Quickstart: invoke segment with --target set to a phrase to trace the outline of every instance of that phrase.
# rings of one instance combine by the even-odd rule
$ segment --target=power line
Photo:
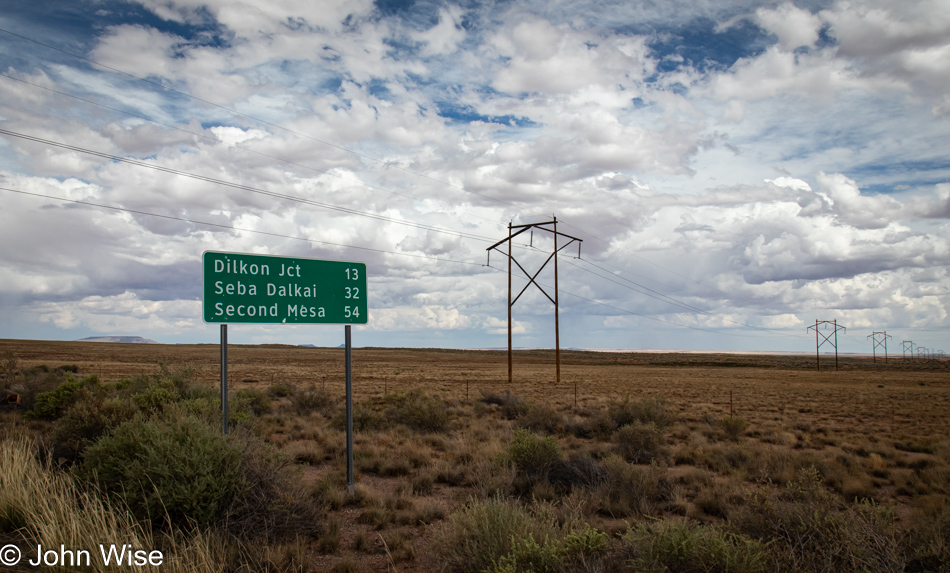
[[[612,278],[599,274],[575,264],[565,260],[567,264],[605,280],[612,282],[620,286],[649,297],[682,308],[686,310],[705,315],[748,328],[764,332],[774,333],[783,336],[796,336],[796,335],[785,333],[771,329],[759,327],[731,319],[702,309],[688,304],[623,277],[617,277],[645,290],[640,290],[624,284]],[[596,264],[581,258],[580,260],[608,273],[610,272]]]
[[[337,243],[304,237],[245,228],[230,225],[150,212],[88,201],[58,197],[50,195],[26,191],[0,186],[0,190],[24,195],[122,212],[182,222],[216,228],[280,238],[339,247],[420,259],[436,262],[443,262],[490,268],[497,272],[505,272],[501,269],[481,263],[406,253],[376,248]],[[597,305],[607,307],[623,313],[682,328],[715,334],[746,338],[752,335],[716,331],[678,323],[639,313],[568,291],[562,291],[566,294]],[[545,286],[550,286],[543,283],[539,283]]]
[[[452,231],[351,209],[268,191],[245,185],[209,177],[117,156],[15,132],[0,128],[0,133],[44,144],[71,150],[147,168],[269,196],[321,207],[346,213],[385,221],[477,240],[489,241],[479,236]],[[650,297],[667,302],[688,310],[729,321],[750,328],[761,330],[767,330],[721,317],[679,301],[668,296],[628,280],[624,279],[653,293],[639,291],[612,279],[603,276],[566,261],[575,267]],[[709,332],[714,332],[667,321],[625,310],[572,293],[565,293],[628,313],[677,326]],[[113,207],[96,204],[95,206],[109,208]],[[203,224],[209,223],[197,222]]]
[[[571,261],[565,261],[570,265],[583,271],[616,284],[644,295],[682,308],[687,310],[712,316],[718,316],[704,310],[685,303],[645,286],[625,278],[614,275],[608,270],[586,259],[580,258],[581,261],[605,272],[610,276],[604,276],[570,262]],[[644,290],[639,290],[616,280],[612,277],[616,277]]]
[[[602,279],[646,296],[681,308],[690,312],[702,314],[741,326],[764,332],[770,332],[782,336],[797,336],[792,334],[755,326],[715,314],[681,301],[623,277],[616,276],[607,269],[584,258],[573,257],[606,273],[610,276],[605,276],[580,266],[568,260],[563,262],[582,271]],[[640,288],[635,288],[614,279],[618,278]]]
[[[485,237],[412,222],[268,191],[245,185],[173,169],[34,137],[5,130],[0,131],[9,135],[144,167],[247,191],[384,221],[476,240],[490,241]],[[2,32],[87,62],[91,64],[206,104],[239,116],[346,152],[374,162],[394,167],[408,173],[469,193],[500,203],[513,206],[513,203],[478,193],[428,175],[398,166],[344,147],[235,110],[222,105],[98,62],[40,41],[0,28]],[[709,312],[680,301],[623,277],[618,277],[650,293],[635,289],[573,264],[569,263],[582,270],[630,289],[696,313],[701,313],[753,329],[769,332],[773,331],[735,321]],[[173,126],[69,94],[27,82],[4,74],[0,74],[17,81],[108,109],[122,113],[213,141],[223,143],[218,139]],[[230,146],[283,162],[357,183],[357,181],[319,169],[260,152],[235,144],[225,144]],[[666,271],[693,282],[701,283],[632,253],[627,252],[632,256]],[[609,245],[611,243],[568,222],[563,223]],[[360,185],[413,199],[408,196],[359,181]],[[609,273],[605,268],[585,260],[589,264]]]
[[[264,195],[276,198],[283,199],[350,214],[408,226],[420,229],[438,232],[479,241],[491,242],[487,238],[469,233],[465,233],[389,217],[293,196],[269,191],[246,185],[192,173],[163,166],[114,155],[90,149],[49,140],[0,128],[0,133],[43,144],[70,150],[150,169]],[[680,304],[689,310],[710,314],[698,308]]]
[[[263,195],[319,207],[348,214],[371,218],[378,220],[485,242],[492,242],[487,237],[445,229],[381,215],[320,202],[290,195],[269,191],[247,185],[205,176],[150,163],[113,155],[98,151],[7,130],[0,128],[0,133],[34,142],[88,154],[99,157],[155,170]]]
[[[382,249],[337,243],[297,236],[238,227],[231,225],[210,222],[162,214],[93,202],[59,197],[4,187],[0,187],[0,190],[42,198],[135,214],[183,222],[217,228],[257,234],[279,238],[283,238],[333,246],[422,259],[440,262],[446,262],[478,266],[485,266],[480,263],[451,259],[391,251]]]
[[[650,260],[624,249],[617,249],[620,251],[632,257],[691,282],[707,287],[725,296],[729,296],[728,294],[716,288],[676,272]],[[586,234],[591,238],[601,242],[611,247],[611,242],[572,224],[564,221],[564,224]],[[653,280],[657,283],[668,288],[674,288],[659,281]]]
[[[748,338],[754,336],[735,333],[717,331],[683,324],[647,315],[619,307],[614,305],[561,289],[563,293],[597,305],[613,309],[623,313],[670,325],[683,328],[720,335]],[[490,265],[486,265],[499,272],[505,273],[506,271]],[[550,288],[551,285],[535,280],[537,284]],[[513,277],[525,281],[524,277]]]
[[[241,117],[332,147],[379,164],[390,166],[410,174],[468,193],[512,206],[515,204],[503,200],[478,193],[439,179],[351,150],[341,145],[335,144],[283,126],[238,111],[212,101],[201,98],[188,93],[101,63],[91,59],[14,32],[1,28],[0,31],[19,38],[106,69],[162,89],[206,104]]]
[[[134,79],[170,92],[195,100],[244,118],[335,148],[376,163],[386,165],[466,193],[470,193],[475,195],[504,205],[515,206],[514,203],[479,193],[437,178],[392,164],[371,156],[360,153],[339,145],[238,111],[217,103],[162,84],[101,63],[91,59],[6,29],[0,28],[0,31],[94,65]],[[701,283],[623,249],[626,253],[647,263],[692,282]],[[565,221],[564,224],[583,232],[593,238],[610,245],[610,242]],[[716,291],[728,296],[717,289],[711,287]]]
[[[65,92],[37,84],[0,72],[0,76],[40,89],[53,93],[75,99],[79,101],[145,121],[207,140],[288,164],[335,177],[369,188],[383,191],[414,200],[413,197],[390,190],[368,184],[360,180],[347,178],[329,171],[306,165],[265,153],[236,144],[225,142],[216,137],[193,131],[174,125],[169,124],[144,116],[87,99]]]
[[[174,125],[162,122],[149,117],[134,113],[62,91],[38,84],[0,72],[0,76],[39,89],[74,99],[81,102],[126,115],[133,118],[140,119],[167,128],[240,150],[333,177],[364,187],[388,193],[415,201],[420,200],[412,196],[367,183],[361,180],[351,178],[326,170],[303,164],[259,151],[238,144],[225,142],[217,137],[193,131]],[[497,221],[466,212],[467,216],[482,219],[493,223]]]

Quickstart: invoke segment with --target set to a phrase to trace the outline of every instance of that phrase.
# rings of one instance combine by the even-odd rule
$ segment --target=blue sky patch
[[[707,19],[700,19],[680,27],[656,31],[657,39],[649,43],[653,56],[659,60],[657,68],[659,72],[672,72],[684,67],[690,67],[704,73],[714,70],[728,69],[741,58],[753,57],[763,52],[773,41],[767,33],[748,20],[742,20],[722,31],[716,31],[717,23]]]
[[[478,113],[475,109],[470,106],[455,104],[443,101],[436,102],[438,115],[452,121],[452,123],[469,123],[477,121],[488,123],[493,123],[500,124],[512,127],[533,127],[538,124],[527,118],[510,115],[495,116]]]

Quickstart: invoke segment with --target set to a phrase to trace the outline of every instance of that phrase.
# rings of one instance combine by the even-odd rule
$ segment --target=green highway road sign
[[[366,324],[368,316],[366,280],[366,265],[362,263],[207,251],[203,255],[203,316],[205,322],[214,323],[357,324]]]

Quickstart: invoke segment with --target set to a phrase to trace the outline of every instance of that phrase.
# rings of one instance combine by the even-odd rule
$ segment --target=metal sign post
[[[227,324],[220,324],[220,353],[221,375],[220,389],[221,393],[221,404],[223,433],[227,436],[229,427],[227,380],[228,376],[227,371],[227,348],[228,344],[227,337]]]
[[[349,493],[354,495],[355,491],[353,457],[353,415],[352,392],[352,371],[351,348],[351,325],[345,325],[345,373],[346,429],[347,469],[347,480]]]

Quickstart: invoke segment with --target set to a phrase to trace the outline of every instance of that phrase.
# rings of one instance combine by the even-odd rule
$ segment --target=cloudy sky
[[[7,0],[0,18],[0,338],[74,339],[98,335],[140,335],[163,342],[216,342],[218,328],[201,320],[201,255],[206,249],[366,262],[369,276],[369,322],[354,329],[355,345],[502,348],[506,343],[506,257],[485,250],[516,225],[558,218],[558,230],[583,240],[580,259],[573,245],[558,258],[562,347],[811,351],[816,339],[805,328],[819,319],[846,325],[841,351],[870,352],[869,333],[887,330],[891,355],[907,340],[939,351],[950,347],[950,1],[532,1],[464,2],[412,0]],[[532,286],[514,307],[515,346],[553,347],[553,305]],[[342,342],[342,326],[233,325],[231,341],[332,345]],[[532,274],[553,246],[547,233],[516,238],[514,255]],[[550,264],[537,278],[550,291],[554,280]]]

